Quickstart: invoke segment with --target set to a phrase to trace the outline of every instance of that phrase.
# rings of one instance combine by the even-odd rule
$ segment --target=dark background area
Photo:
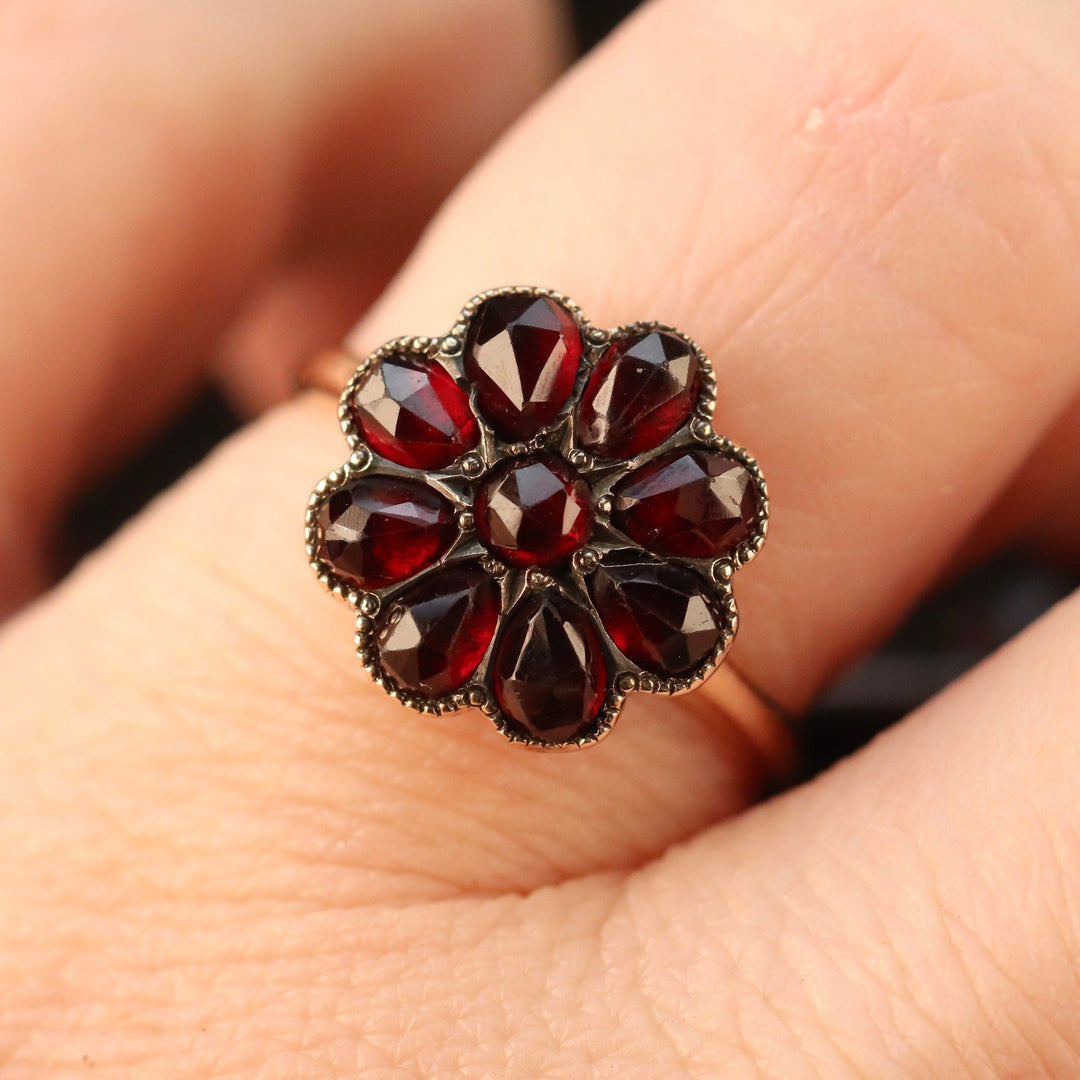
[[[810,775],[866,742],[1009,638],[1080,584],[1080,575],[1043,565],[1013,553],[964,577],[922,604],[880,652],[866,659],[820,701],[802,726],[804,773]],[[240,420],[216,391],[210,387],[135,457],[91,490],[71,511],[63,536],[61,558],[67,567],[106,538],[150,499],[182,475],[239,426]],[[630,0],[578,0],[573,9],[581,51],[593,46],[638,4]]]

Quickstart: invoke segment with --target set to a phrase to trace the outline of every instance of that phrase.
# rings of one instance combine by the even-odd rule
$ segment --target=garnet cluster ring
[[[341,392],[339,418],[352,454],[317,485],[306,518],[307,555],[321,583],[355,608],[358,655],[377,683],[407,706],[432,715],[478,706],[511,741],[545,749],[569,749],[593,744],[610,732],[629,693],[675,694],[695,687],[720,667],[738,627],[731,577],[762,548],[769,506],[764,478],[753,457],[713,430],[716,383],[709,360],[690,338],[663,324],[648,321],[606,330],[592,326],[570,299],[545,289],[514,287],[485,292],[468,303],[448,335],[394,339],[362,362],[335,353],[308,380]]]

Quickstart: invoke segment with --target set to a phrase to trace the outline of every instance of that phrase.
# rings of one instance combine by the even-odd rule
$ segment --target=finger
[[[0,653],[14,750],[3,764],[12,894],[24,901],[10,971],[12,1060],[74,1069],[81,1035],[115,1075],[251,1072],[280,1066],[389,1075],[584,1073],[739,1075],[1070,1075],[1076,1064],[1055,1044],[987,1043],[987,1004],[1024,1036],[1040,1007],[1062,1020],[1076,993],[1017,1005],[993,971],[966,995],[967,955],[938,949],[942,929],[993,931],[997,888],[1014,873],[1004,835],[988,835],[976,815],[997,792],[951,786],[982,733],[974,703],[920,723],[929,753],[897,752],[886,785],[890,814],[870,813],[883,776],[857,772],[898,744],[892,735],[831,778],[673,853],[624,888],[621,873],[485,901],[446,896],[536,885],[647,854],[717,809],[705,778],[726,759],[673,705],[671,729],[631,718],[599,750],[570,759],[516,758],[467,717],[422,721],[365,692],[339,623],[322,612],[286,535],[309,473],[339,462],[332,403],[306,401],[251,431],[8,634]],[[805,424],[781,488],[801,507],[795,475],[814,497],[746,573],[783,595],[769,562],[808,570],[788,595],[812,597],[837,545],[865,584],[908,589],[922,578],[925,553],[891,546],[892,570],[866,552],[844,513],[859,509],[859,530],[882,516],[915,547],[946,550],[998,481],[983,471],[1004,440],[971,444],[980,427],[1033,447],[1055,411],[1041,393],[1062,392],[1068,307],[1033,300],[1072,287],[1069,242],[1050,240],[1031,199],[1013,199],[1022,259],[979,246],[985,230],[957,213],[915,214],[934,198],[884,214],[890,192],[872,184],[879,259],[869,261],[857,227],[844,235],[860,258],[837,256],[796,322],[776,300],[754,319],[754,300],[796,287],[845,206],[869,213],[841,178],[865,174],[893,137],[913,138],[912,156],[940,166],[942,146],[899,105],[925,85],[944,71],[973,96],[951,117],[947,180],[928,167],[944,207],[957,184],[973,198],[976,174],[1005,185],[1004,157],[1071,115],[1074,96],[1036,82],[1016,101],[999,84],[1040,33],[1049,53],[1074,46],[1064,9],[1026,7],[1015,24],[979,8],[918,10],[919,63],[863,114],[860,165],[810,182],[771,256],[714,247],[712,230],[679,273],[708,282],[696,309],[716,292],[738,312],[707,347],[785,359],[763,385],[748,367],[726,369],[757,394],[729,430],[782,470],[780,422]],[[710,71],[732,66],[751,109],[767,75],[804,78],[805,99],[783,113],[820,132],[804,50],[882,63],[912,29],[903,10],[830,10],[808,31],[806,7],[789,9],[779,44],[767,34],[773,9],[753,5],[754,26],[722,25],[731,51],[709,54]],[[753,218],[770,158],[770,127],[751,110],[744,137],[716,160],[744,180],[691,222]],[[904,323],[896,279],[910,285],[917,265],[945,298],[966,287],[966,301],[944,312],[970,335],[971,367],[949,366],[953,336]],[[659,297],[682,286],[655,246],[620,264],[627,312],[589,309],[599,322],[640,316],[648,272]],[[934,482],[888,490],[909,497],[899,511],[876,488],[890,459],[923,446],[908,441],[959,401],[958,414],[933,430],[937,454],[913,459]],[[822,618],[810,606],[788,608],[786,662],[800,667]],[[650,44],[624,62],[637,79],[665,55],[661,12],[638,21]],[[940,844],[939,807],[980,844],[970,864]],[[1047,893],[1033,860],[1018,864],[1036,885],[1002,925],[1024,927]],[[649,170],[639,142],[589,175],[604,194],[620,163]],[[710,26],[697,8],[692,33],[677,34],[680,83],[695,71],[685,52]],[[557,238],[568,280],[588,253],[575,228]],[[1031,946],[1022,967],[1005,968],[1020,986],[1041,961],[1055,975],[1061,958]],[[1005,351],[1024,364],[1008,395],[974,361],[987,354],[1008,385]],[[1050,153],[1055,187],[1074,175],[1067,129]],[[495,280],[537,279],[499,248]],[[999,319],[1027,312],[1009,334],[979,306],[992,290]],[[1067,781],[1069,758],[1057,746],[1049,756],[1056,791]],[[423,301],[404,330],[445,326]],[[861,466],[846,482],[824,480],[837,461]],[[990,733],[1011,752],[1017,729],[997,722]],[[824,380],[807,399],[799,359]],[[818,554],[815,564],[781,553],[802,543]],[[653,198],[628,219],[636,230],[649,222]],[[670,222],[692,199],[667,199],[662,210]],[[937,741],[952,722],[966,733],[960,744]],[[841,606],[857,592],[835,572]],[[562,285],[588,304],[586,280]],[[856,429],[833,399],[865,417]],[[391,910],[361,904],[382,897],[400,903]],[[842,612],[868,632],[861,607]],[[440,227],[469,205],[466,193]],[[870,589],[860,599],[882,617]]]
[[[1080,1069],[1080,844],[1080,806],[1075,779],[1076,716],[1080,710],[1080,679],[1075,659],[1080,640],[1080,598],[1077,593],[989,661],[822,780],[688,846],[635,880],[606,928],[647,925],[632,967],[656,975],[645,993],[654,1014],[674,1020],[681,1014],[679,994],[690,985],[711,1005],[707,1029],[691,1023],[678,1042],[695,1037],[718,1053],[733,1027],[741,1033],[740,1053],[750,1062],[770,1062],[777,1076],[795,1075],[808,1059],[820,1076],[1072,1076]],[[692,941],[667,928],[696,927]]]
[[[518,128],[446,209],[394,287],[352,339],[358,355],[392,334],[435,331],[435,313],[492,281],[549,282],[575,296],[600,325],[654,316],[684,328],[703,344],[719,374],[718,428],[753,450],[768,475],[774,509],[767,555],[737,582],[743,620],[737,656],[753,682],[797,710],[832,672],[883,634],[935,577],[1077,387],[1077,180],[1080,151],[1075,129],[1052,101],[1073,100],[1064,43],[1076,30],[1067,14],[1058,40],[1005,3],[987,20],[962,2],[935,17],[906,10],[882,21],[877,10],[840,3],[796,15],[784,3],[755,8],[691,4],[648,15],[561,88],[533,125]],[[589,188],[537,162],[548,143],[597,164]],[[536,219],[545,206],[543,238],[518,239]],[[1052,458],[1037,466],[1049,478],[1066,476]]]
[[[400,266],[439,201],[494,137],[564,64],[570,49],[562,5],[552,0],[517,0],[510,4],[473,0],[467,5],[438,4],[439,29],[428,45],[415,35],[420,13],[404,9],[392,16],[399,38],[395,47],[409,59],[397,65],[394,52],[370,77],[368,106],[363,117],[334,129],[322,151],[324,179],[310,191],[301,245],[287,252],[262,289],[252,296],[231,327],[221,352],[221,371],[230,394],[247,412],[257,412],[292,396],[299,365],[329,342],[339,341]]]
[[[602,322],[659,314],[692,330],[716,356],[723,387],[722,428],[759,453],[774,484],[777,514],[769,546],[736,587],[744,617],[740,657],[761,684],[798,702],[837,660],[883,627],[927,580],[1054,416],[1076,376],[1072,306],[1045,302],[1078,284],[1071,234],[1061,233],[1047,168],[1072,169],[1072,142],[1050,143],[1077,99],[1051,82],[1009,91],[1018,55],[1035,65],[1036,23],[987,31],[981,15],[958,7],[936,20],[832,8],[791,38],[807,11],[756,31],[731,21],[749,9],[656,5],[535,113],[455,200],[374,326],[438,331],[426,311],[448,281],[463,294],[485,281],[570,279]],[[224,850],[243,844],[256,806],[260,833],[280,836],[266,873],[292,879],[295,852],[344,851],[345,873],[325,877],[354,898],[532,887],[577,873],[635,864],[751,798],[759,777],[718,696],[703,691],[664,703],[662,722],[642,695],[603,748],[566,758],[513,754],[479,715],[419,719],[371,687],[352,654],[351,618],[312,585],[295,540],[298,516],[313,480],[342,461],[332,400],[304,400],[256,427],[8,641],[11,710],[89,753],[102,734],[64,704],[74,660],[125,774],[153,777],[143,796],[152,802],[191,773],[221,777],[220,742],[226,738],[252,785],[211,783],[186,800]],[[821,102],[849,100],[838,75],[818,73],[800,41],[816,40],[815,56],[847,54],[888,73],[917,46],[924,58],[884,85],[850,72],[863,107],[823,157],[788,122]],[[1023,264],[968,213],[947,214],[931,237],[920,221],[939,201],[1031,163],[1026,147],[1047,144],[1036,175],[1023,177],[1043,198],[995,204],[995,236],[1026,234]],[[623,71],[656,75],[633,117],[652,126],[631,140],[611,131],[604,161],[588,157],[588,118],[610,107]],[[707,151],[716,167],[739,171],[701,210],[692,192],[660,201],[658,188],[699,175],[638,153],[645,133],[685,160]],[[632,174],[642,193],[597,200],[588,216],[556,162],[568,148],[582,164],[578,182]],[[850,177],[877,162],[885,135],[896,141],[885,176],[853,201]],[[741,228],[773,224],[778,212],[792,230],[766,258]],[[947,127],[953,170],[939,177],[940,106],[970,90]],[[147,710],[133,705],[145,696],[165,709],[154,721],[153,760],[140,769]],[[783,189],[805,152],[815,165],[806,184]],[[893,173],[911,187],[911,208],[894,209]],[[161,779],[159,754],[192,763],[188,771]],[[84,785],[82,754],[72,751],[66,787]],[[691,255],[675,248],[670,233],[702,237]],[[1042,28],[1050,53],[1072,24]],[[709,143],[686,112],[713,116]],[[22,763],[23,784],[55,765]],[[859,220],[824,229],[820,218],[855,213]],[[665,57],[680,64],[680,80],[660,79]],[[725,111],[731,78],[742,87],[738,107]],[[538,208],[550,206],[550,228],[533,232]],[[270,825],[263,810],[275,791],[282,799]],[[776,80],[776,66],[800,78]]]
[[[255,293],[223,338],[216,370],[231,401],[244,415],[254,416],[296,394],[296,373],[329,342],[341,340],[354,323],[356,311],[364,309],[377,298],[386,282],[387,267],[374,261],[368,248],[349,248],[318,252],[292,260]]]
[[[399,892],[369,893],[372,848],[341,828],[350,799],[364,801],[369,818],[399,810],[355,768],[346,732],[284,726],[278,774],[258,778],[267,750],[244,723],[207,730],[198,706],[213,715],[225,673],[196,700],[169,700],[153,665],[142,682],[124,688],[95,664],[117,662],[103,651],[69,674],[112,714],[108,723],[72,724],[46,784],[29,740],[13,740],[0,801],[0,849],[10,861],[0,905],[0,1046],[14,1077],[93,1066],[97,1075],[162,1077],[258,1075],[270,1062],[302,1060],[312,1073],[423,1077],[441,1074],[528,1080],[538,1075],[817,1077],[1070,1077],[1080,1069],[1079,809],[1073,762],[1080,683],[1073,658],[1080,640],[1080,594],[923,710],[817,781],[710,831],[637,871],[592,875],[521,895],[448,897],[417,885],[405,846],[394,863]],[[475,851],[461,848],[456,815],[414,801],[409,822],[476,866]],[[425,795],[438,801],[440,779],[404,727],[384,739],[425,774]],[[301,634],[291,651],[296,692],[309,696],[310,643]],[[178,758],[177,727],[214,741],[214,753]],[[39,723],[48,721],[49,650],[42,648],[30,673],[46,687]],[[263,692],[246,716],[276,708],[309,722],[310,715]],[[530,776],[517,773],[502,806],[536,797]],[[37,610],[23,619],[23,632],[59,644]],[[339,688],[323,684],[316,709],[340,709]],[[317,758],[317,789],[296,780]],[[208,644],[221,651],[237,644],[223,635]],[[321,843],[299,842],[305,823]],[[469,797],[485,796],[472,776]],[[94,768],[71,769],[85,754]]]
[[[322,243],[344,221],[353,235],[365,237],[373,265],[394,266],[431,209],[490,137],[537,91],[556,64],[558,32],[554,9],[536,0],[455,4],[429,0],[418,8],[339,0],[321,6],[317,19],[301,4],[275,4],[255,19],[237,18],[233,8],[202,4],[155,6],[112,0],[104,5],[20,5],[6,11],[2,38],[5,109],[0,126],[0,150],[7,166],[0,181],[0,215],[5,223],[0,279],[0,504],[3,510],[0,592],[11,601],[42,577],[40,531],[60,499],[154,424],[206,365],[215,337],[239,309],[248,288],[289,252]],[[466,54],[466,34],[477,50]]]
[[[38,802],[38,842],[61,835],[77,787],[82,818],[100,836],[67,855],[86,871],[118,856],[131,836],[115,826],[115,797],[141,806],[135,828],[163,829],[161,845],[140,855],[141,871],[153,879],[176,865],[165,835],[177,804],[200,834],[198,860],[222,861],[213,873],[241,882],[248,877],[247,856],[228,855],[276,834],[266,888],[288,890],[297,870],[337,851],[327,872],[315,871],[310,887],[347,888],[351,902],[512,889],[605,865],[635,865],[704,818],[732,812],[753,798],[762,782],[754,750],[732,725],[705,724],[692,707],[673,709],[664,726],[641,725],[636,738],[611,740],[612,753],[553,756],[514,752],[479,713],[421,719],[373,687],[355,656],[347,609],[321,606],[295,525],[310,492],[312,459],[332,460],[341,445],[334,401],[313,394],[251,427],[90,559],[53,593],[16,619],[0,645],[0,681],[6,704],[4,744],[23,728],[39,733],[3,762],[3,783],[15,806],[39,785],[61,796],[50,808]],[[161,775],[164,762],[182,758],[189,764]],[[95,775],[90,764],[106,754],[110,768]],[[66,746],[63,756],[47,751],[55,738]],[[682,779],[677,793],[664,785],[675,774]],[[647,760],[658,772],[642,775]]]

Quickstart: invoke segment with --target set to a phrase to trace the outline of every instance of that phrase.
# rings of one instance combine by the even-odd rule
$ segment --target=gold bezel
[[[388,342],[359,363],[341,394],[338,417],[351,452],[347,462],[320,481],[309,500],[306,518],[306,540],[309,563],[324,586],[356,610],[356,647],[361,660],[377,684],[408,707],[434,716],[472,706],[482,709],[509,741],[544,751],[577,749],[600,741],[611,731],[629,692],[678,695],[696,688],[722,664],[737,631],[738,617],[731,582],[734,573],[759,553],[767,532],[769,506],[766,482],[755,459],[713,429],[717,385],[711,364],[699,345],[679,330],[657,321],[642,321],[606,330],[591,325],[575,302],[551,289],[515,286],[481,292],[465,305],[450,331],[442,337],[400,337]],[[600,637],[608,672],[606,701],[594,728],[587,735],[562,743],[547,743],[520,736],[499,712],[491,683],[491,661],[500,632],[499,627],[469,684],[452,694],[433,700],[398,686],[380,665],[375,637],[378,611],[402,591],[446,564],[465,559],[480,560],[500,583],[502,594],[501,620],[532,589],[557,589],[590,612]],[[634,664],[616,648],[591,603],[584,579],[605,551],[621,548],[643,549],[610,524],[610,490],[619,479],[656,457],[689,444],[711,449],[737,460],[746,468],[755,486],[759,510],[750,535],[732,553],[720,558],[660,558],[694,568],[705,579],[722,619],[721,637],[711,655],[687,676],[663,678]],[[555,420],[526,443],[504,443],[485,425],[463,368],[463,351],[471,317],[485,300],[508,293],[552,298],[569,309],[581,328],[584,347],[573,394]],[[378,590],[360,591],[320,558],[319,511],[323,503],[353,478],[374,468],[382,474],[421,479],[449,499],[458,512],[459,534],[454,544],[435,564],[403,581]],[[574,445],[575,408],[589,375],[606,348],[621,336],[657,330],[683,338],[694,352],[700,371],[700,389],[690,418],[663,443],[625,462],[597,461]],[[563,568],[544,572],[515,570],[496,561],[480,544],[473,527],[470,496],[473,482],[502,460],[543,449],[561,454],[592,484],[600,533]],[[357,428],[349,405],[355,391],[386,356],[404,351],[435,357],[468,393],[483,433],[479,446],[444,469],[425,472],[397,465],[372,452]]]

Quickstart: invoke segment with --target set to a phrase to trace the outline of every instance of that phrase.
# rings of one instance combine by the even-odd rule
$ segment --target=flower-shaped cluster
[[[659,323],[641,323],[606,331],[590,326],[572,301],[546,290],[517,288],[486,292],[469,303],[449,335],[439,338],[401,338],[382,346],[357,370],[343,393],[339,416],[353,456],[316,487],[307,514],[308,555],[321,581],[357,609],[357,651],[377,682],[410,707],[437,714],[471,705],[484,709],[508,738],[543,748],[585,746],[608,733],[628,692],[675,693],[689,688],[715,670],[735,634],[737,616],[729,579],[763,543],[767,516],[766,485],[754,460],[712,430],[715,385],[709,361],[692,341]]]

